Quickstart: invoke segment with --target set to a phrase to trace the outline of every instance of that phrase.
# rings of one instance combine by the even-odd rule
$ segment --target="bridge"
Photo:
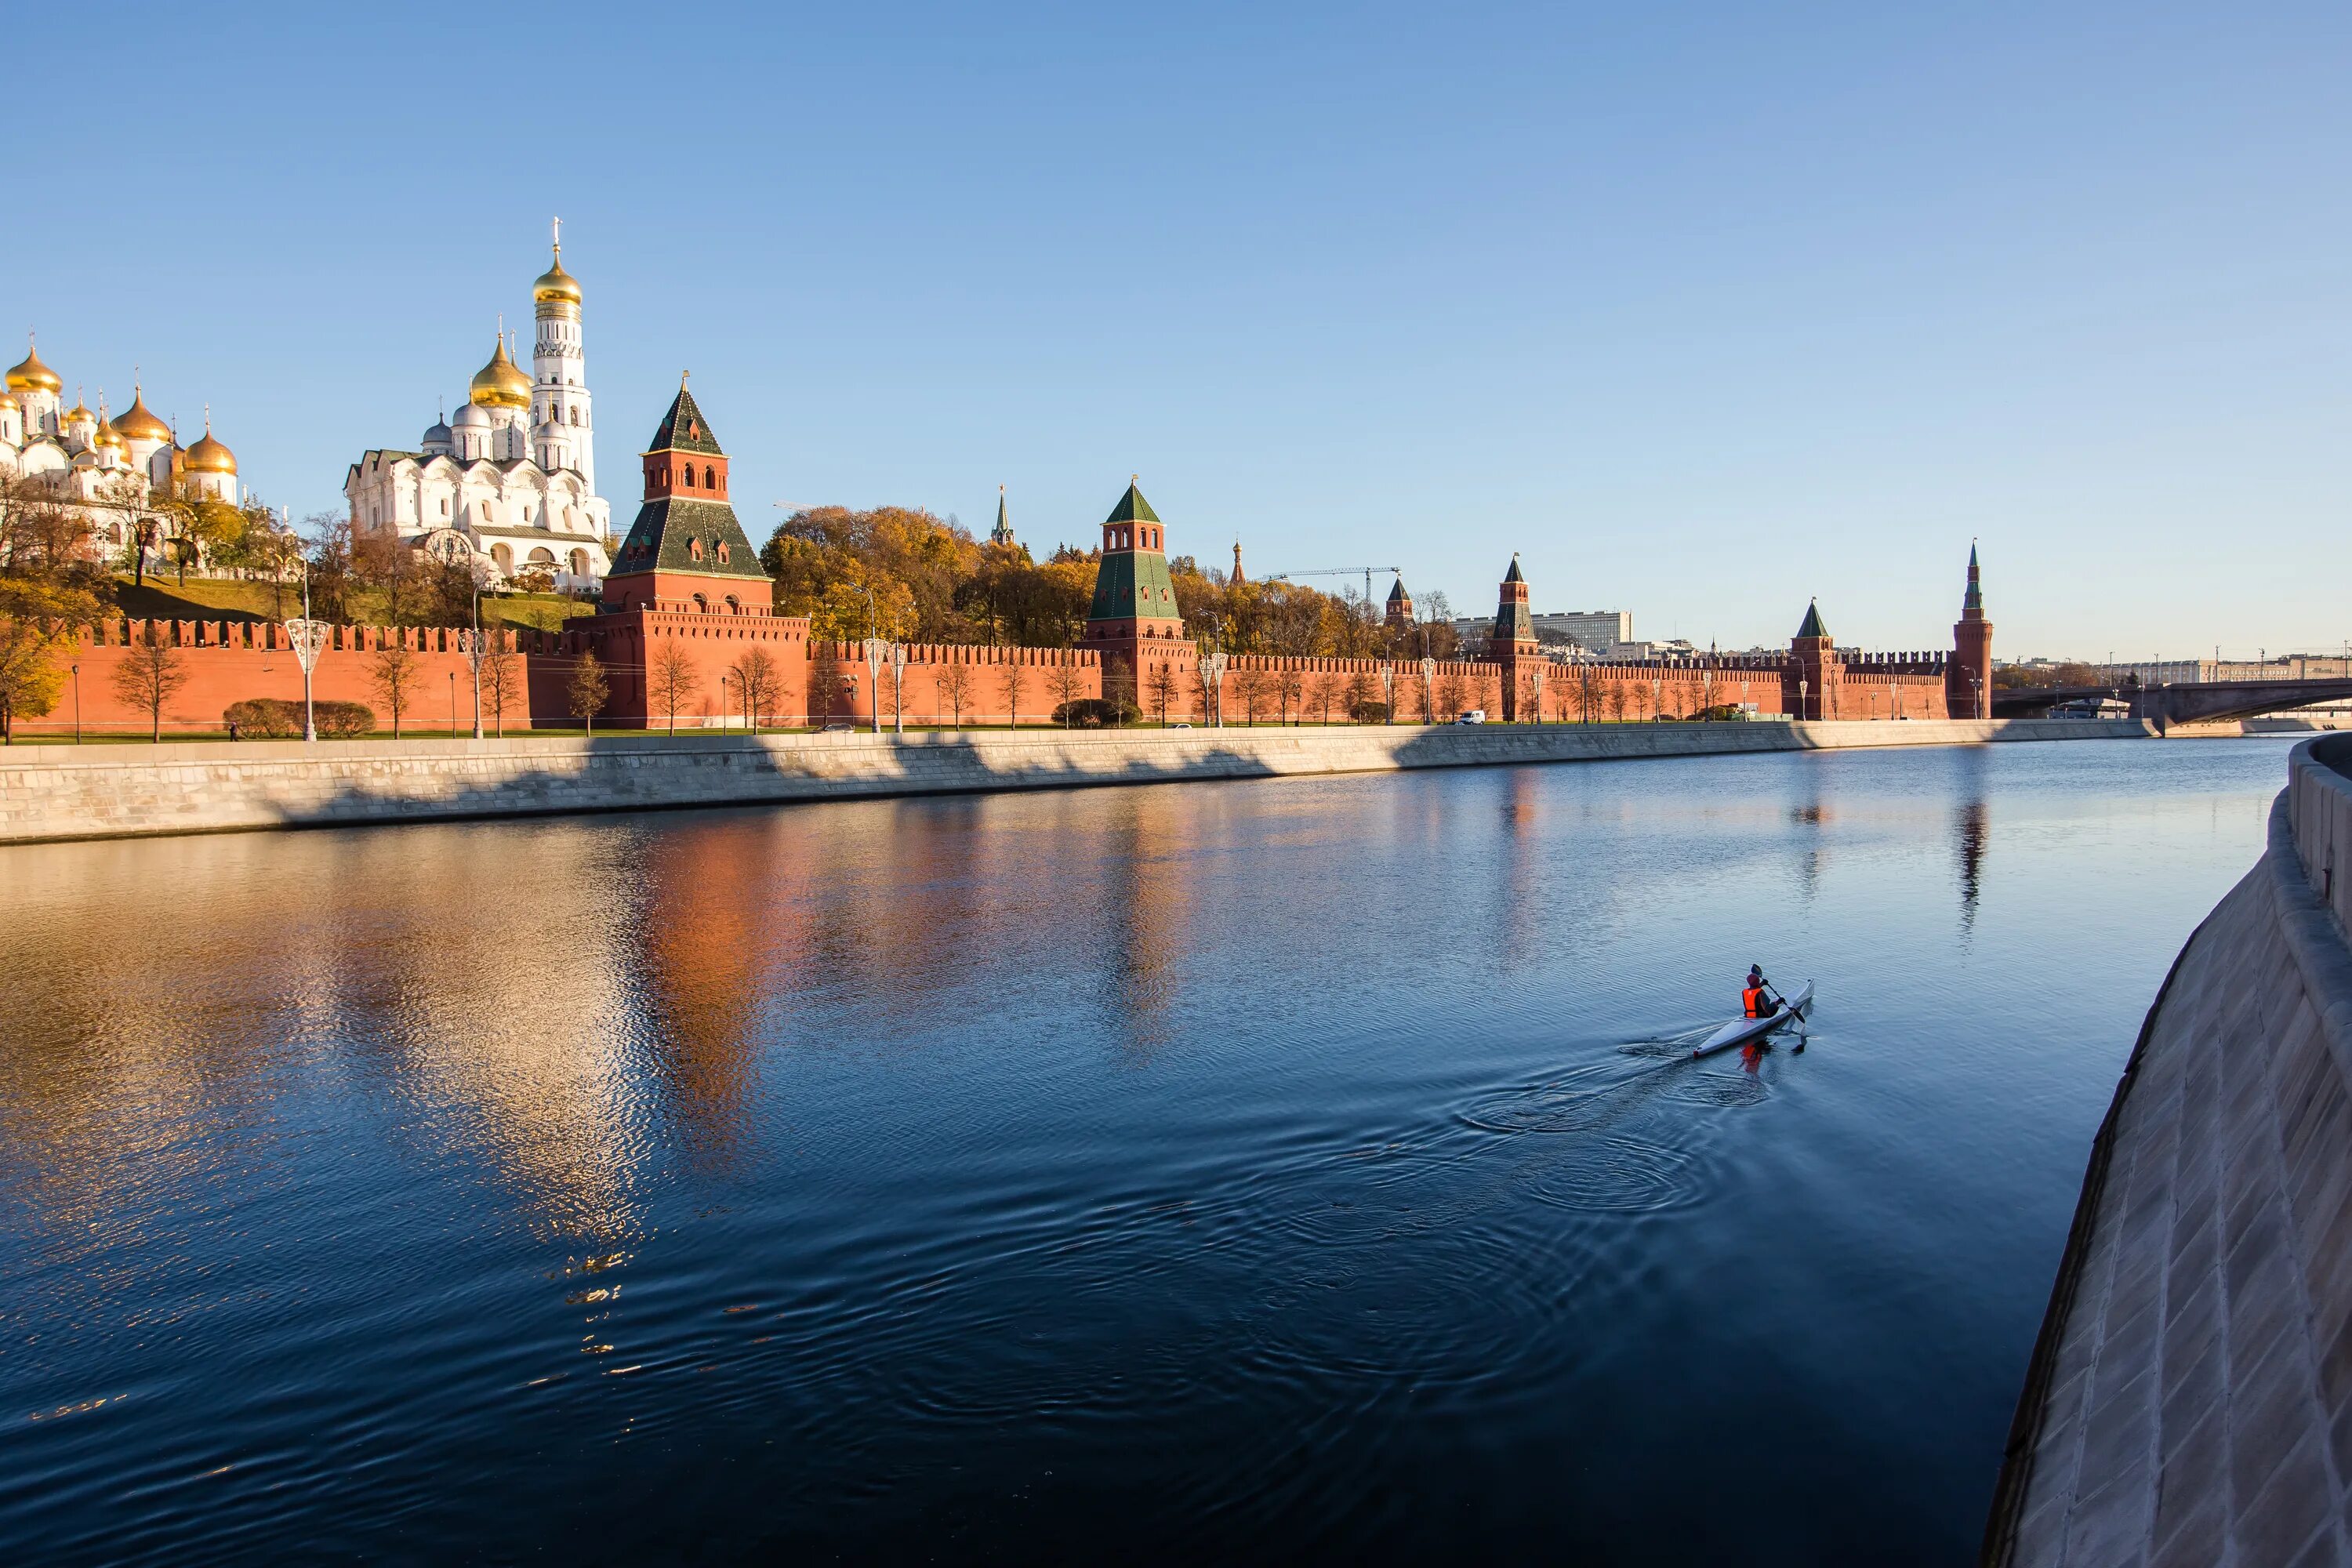
[[[2054,705],[2075,700],[2112,699],[2128,703],[2132,718],[2151,721],[2160,732],[2176,724],[2229,721],[2327,702],[2352,700],[2352,679],[2314,679],[2235,680],[2012,689],[1998,689],[1991,694],[1990,715],[1996,718],[2043,717]]]

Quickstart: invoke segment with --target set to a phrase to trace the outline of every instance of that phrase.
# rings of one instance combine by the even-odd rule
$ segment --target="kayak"
[[[1691,1052],[1695,1059],[1759,1039],[1780,1030],[1799,1018],[1812,998],[1814,987],[1809,981],[1797,994],[1786,999],[1786,1005],[1763,1017],[1735,1019],[1714,1031]]]

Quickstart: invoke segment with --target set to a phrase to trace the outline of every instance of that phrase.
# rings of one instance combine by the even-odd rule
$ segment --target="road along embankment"
[[[2352,911],[2352,734],[2308,742],[2295,748],[2262,858],[2189,938],[2148,1014],[2093,1150],[2082,1195],[2008,1445],[1982,1554],[1986,1564],[2290,1564],[2352,1562],[2346,1511],[2352,1472],[2352,950],[2345,937]]]
[[[1580,726],[1390,726],[1107,731],[937,731],[903,736],[860,734],[501,739],[24,747],[0,752],[0,843],[542,814],[1470,766],[1867,747],[1970,744],[1989,742],[2138,738],[2149,733],[2138,721],[1927,721],[1677,723]]]

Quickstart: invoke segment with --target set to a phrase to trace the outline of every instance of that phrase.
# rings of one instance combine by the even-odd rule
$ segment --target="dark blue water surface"
[[[2256,857],[2284,745],[2195,741],[1745,757],[36,847],[0,850],[0,1542],[8,1561],[724,1561],[782,1548],[878,1557],[1967,1563],[2095,1131],[2154,989],[2188,932]],[[1810,1049],[1691,1064],[1665,1041],[1731,1012],[1748,962],[1821,990]]]

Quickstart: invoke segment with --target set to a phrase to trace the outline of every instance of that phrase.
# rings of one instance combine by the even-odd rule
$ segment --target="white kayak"
[[[1763,1017],[1736,1019],[1718,1027],[1691,1052],[1694,1059],[1760,1039],[1799,1020],[1813,997],[1814,986],[1808,981],[1795,995],[1786,998],[1784,1006]]]

